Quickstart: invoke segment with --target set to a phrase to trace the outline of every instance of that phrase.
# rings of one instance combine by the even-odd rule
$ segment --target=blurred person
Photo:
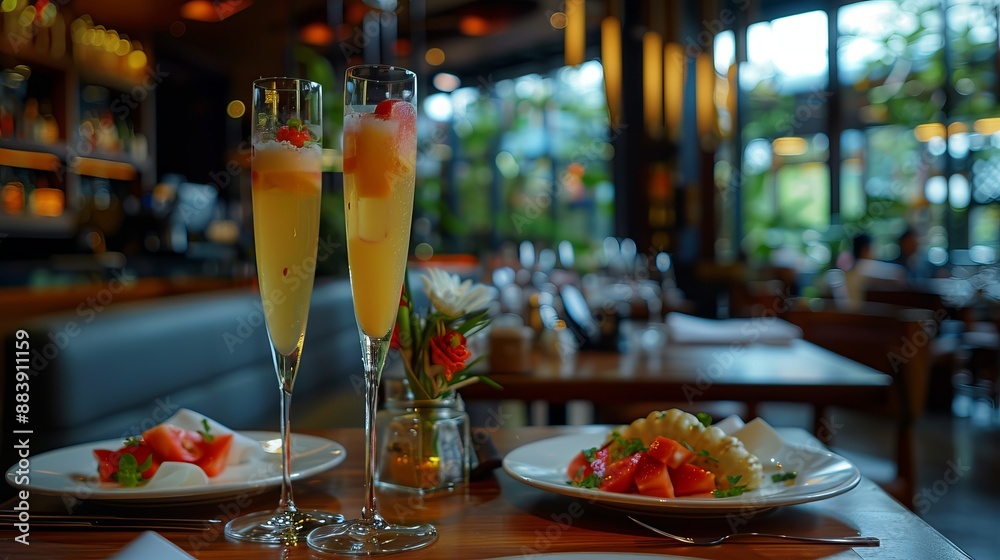
[[[918,238],[916,230],[908,226],[901,233],[896,242],[899,248],[899,254],[893,262],[905,268],[908,280],[923,278],[927,276],[927,272],[924,262],[918,252]]]
[[[852,307],[858,307],[865,301],[866,292],[870,289],[890,290],[903,288],[907,286],[908,273],[907,268],[899,264],[883,261],[876,259],[872,237],[864,232],[855,236],[852,240],[852,249],[853,263],[844,274],[844,294],[847,304]]]

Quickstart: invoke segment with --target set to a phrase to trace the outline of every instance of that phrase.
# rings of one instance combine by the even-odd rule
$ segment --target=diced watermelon
[[[203,451],[201,445],[203,441],[202,435],[195,431],[186,430],[169,424],[160,424],[142,433],[142,438],[146,445],[152,448],[162,460],[195,463],[201,458]]]
[[[214,477],[221,473],[227,465],[228,457],[233,441],[233,434],[228,434],[214,435],[211,442],[203,439],[202,446],[202,453],[201,458],[195,463],[203,469],[208,477]]]
[[[147,480],[154,476],[160,465],[161,461],[151,448],[143,444],[138,446],[124,446],[115,451],[103,449],[97,449],[93,451],[93,455],[97,459],[99,480],[103,482],[116,482],[116,475],[119,470],[120,461],[123,454],[130,453],[139,465],[143,464],[149,456],[153,455],[151,466],[142,473],[142,477]]]
[[[710,494],[716,487],[714,474],[689,463],[687,463],[675,469],[668,468],[669,473],[674,489],[675,496],[680,497],[701,494]]]
[[[640,494],[645,495],[664,498],[675,498],[674,488],[666,464],[652,457],[647,453],[636,469],[635,476],[635,484],[638,489]]]
[[[635,485],[634,479],[637,467],[644,457],[644,452],[638,452],[610,464],[601,478],[599,489],[606,491],[623,493],[631,491]]]
[[[658,436],[648,447],[647,454],[652,458],[664,463],[669,467],[676,468],[691,461],[695,456],[694,452],[675,440],[660,436]]]

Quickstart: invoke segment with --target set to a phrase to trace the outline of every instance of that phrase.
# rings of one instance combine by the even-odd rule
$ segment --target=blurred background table
[[[737,401],[747,404],[747,418],[756,417],[756,405],[763,401],[808,403],[821,407],[840,404],[884,403],[889,397],[892,380],[889,376],[803,340],[794,340],[787,344],[673,344],[644,350],[635,348],[623,353],[589,350],[556,356],[533,353],[530,372],[522,373],[499,373],[490,376],[504,388],[500,391],[482,383],[461,389],[465,401],[506,399],[530,401],[541,400],[557,405],[574,400],[589,400],[597,407],[619,407],[641,401],[691,404],[704,401]]]

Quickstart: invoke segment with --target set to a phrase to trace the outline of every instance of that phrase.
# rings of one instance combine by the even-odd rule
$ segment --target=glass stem
[[[388,337],[374,338],[362,333],[363,349],[363,360],[365,372],[365,434],[366,438],[365,459],[365,503],[362,510],[361,519],[369,523],[377,523],[380,519],[377,510],[374,486],[376,466],[376,427],[375,423],[377,410],[378,390],[381,372],[388,349]]]
[[[279,373],[279,387],[281,392],[280,413],[280,430],[282,441],[281,451],[282,479],[282,486],[279,507],[280,511],[286,513],[295,513],[297,509],[294,503],[291,479],[291,438],[290,409],[292,393],[292,388],[297,367],[297,350],[290,356],[283,356],[279,353],[275,353],[277,369]]]

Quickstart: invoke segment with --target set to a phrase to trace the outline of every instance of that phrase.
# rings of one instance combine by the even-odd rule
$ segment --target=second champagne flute
[[[437,537],[436,529],[428,523],[406,526],[387,523],[378,513],[374,491],[375,459],[375,418],[379,381],[396,317],[407,257],[414,195],[416,153],[416,75],[398,66],[366,65],[348,68],[345,85],[344,144],[344,186],[349,268],[356,317],[361,338],[365,378],[365,422],[366,438],[365,461],[365,501],[360,518],[338,526],[322,527],[309,534],[307,543],[316,550],[351,555],[374,555],[415,549],[431,544]]]
[[[259,288],[281,396],[282,491],[278,510],[253,513],[232,520],[226,525],[225,535],[236,540],[281,544],[294,544],[311,530],[326,524],[343,522],[343,516],[333,513],[300,510],[295,506],[291,483],[291,450],[290,407],[293,386],[302,350],[312,291],[317,251],[322,178],[320,141],[322,132],[321,85],[310,81],[287,78],[268,78],[254,81],[252,121],[252,195],[255,249]]]

